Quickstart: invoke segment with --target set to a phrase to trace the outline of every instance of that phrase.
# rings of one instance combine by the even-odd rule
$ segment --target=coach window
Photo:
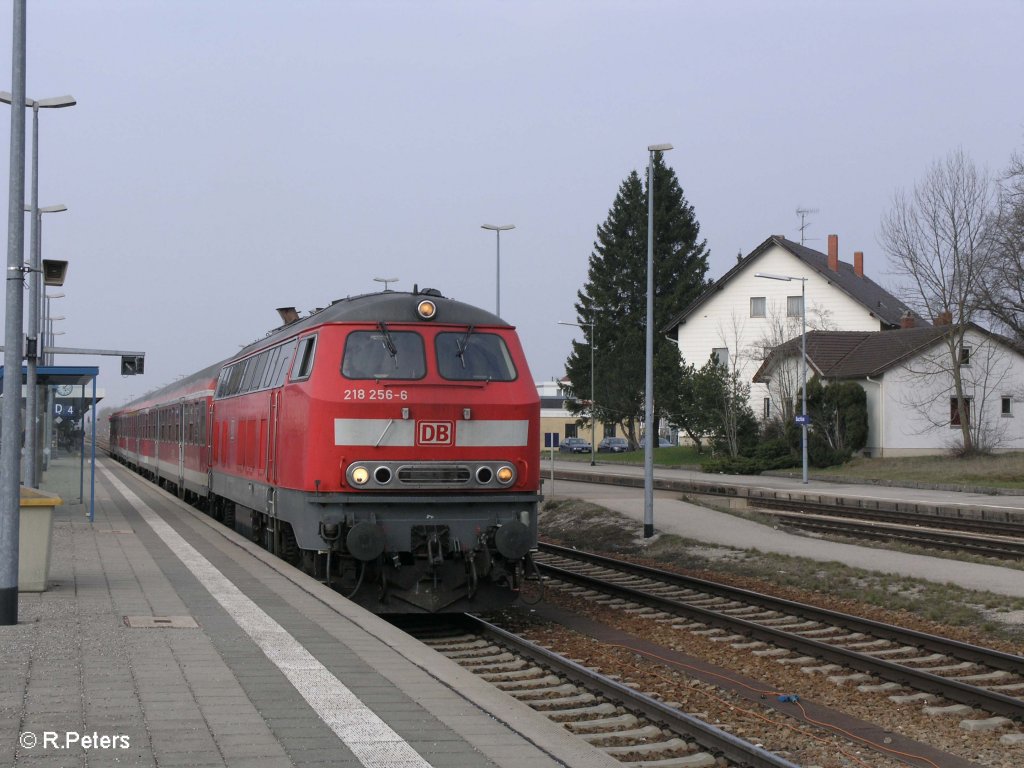
[[[273,384],[276,368],[282,347],[278,346],[266,351],[266,363],[263,378],[259,385],[261,389],[269,388]]]
[[[239,391],[241,393],[250,392],[254,387],[253,382],[257,379],[257,375],[259,371],[259,356],[248,358],[246,365],[246,372],[241,384]]]
[[[297,344],[297,340],[293,339],[281,347],[281,353],[278,360],[278,364],[274,379],[272,383],[272,387],[279,387],[284,384],[291,361],[296,349]]]
[[[517,373],[504,341],[499,335],[487,333],[476,333],[470,328],[463,332],[438,333],[435,342],[435,348],[439,372],[444,379],[459,381],[511,381],[516,379]]]

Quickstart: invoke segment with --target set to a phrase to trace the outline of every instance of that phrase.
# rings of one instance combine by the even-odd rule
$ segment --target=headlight
[[[495,476],[499,483],[506,485],[510,484],[515,478],[515,474],[513,468],[504,464],[495,471]]]
[[[417,306],[417,312],[420,317],[425,320],[429,320],[434,318],[436,314],[436,306],[432,301],[426,300],[421,300]]]
[[[361,466],[353,469],[351,473],[352,482],[358,485],[364,485],[368,480],[370,475],[367,468]]]

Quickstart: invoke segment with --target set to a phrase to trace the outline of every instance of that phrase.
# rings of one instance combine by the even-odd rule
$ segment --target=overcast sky
[[[626,175],[646,168],[648,144],[670,142],[676,147],[667,156],[709,242],[712,279],[773,233],[799,240],[797,207],[821,209],[808,217],[808,245],[824,251],[826,234],[838,233],[842,260],[863,249],[867,273],[884,284],[889,270],[878,240],[879,221],[898,187],[911,187],[934,161],[957,147],[995,173],[1024,145],[1024,106],[1018,90],[1024,63],[1022,0],[737,2],[700,0],[387,2],[30,0],[28,10],[27,96],[37,99],[72,94],[79,105],[40,113],[40,205],[67,204],[69,211],[44,217],[43,256],[71,262],[63,298],[52,301],[62,346],[146,351],[146,375],[121,379],[115,358],[63,357],[57,363],[97,365],[111,406],[224,358],[277,325],[279,305],[311,310],[335,299],[380,289],[374,277],[397,277],[399,291],[418,285],[494,310],[495,236],[480,224],[516,224],[502,239],[501,315],[519,328],[535,380],[560,378],[574,330],[556,323],[575,320],[572,303],[584,282],[596,232]],[[0,90],[10,90],[11,2],[0,5]],[[7,177],[10,121],[4,117],[0,172]]]

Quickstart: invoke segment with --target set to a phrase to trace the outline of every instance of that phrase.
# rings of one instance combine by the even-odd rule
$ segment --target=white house
[[[868,443],[864,452],[876,457],[937,454],[963,447],[959,408],[953,385],[953,360],[946,340],[956,338],[957,329],[950,325],[933,326],[869,332],[843,332],[811,331],[806,338],[808,376],[818,375],[827,383],[846,379],[857,382],[866,392],[869,427]],[[996,451],[1024,451],[1024,352],[1009,340],[970,323],[963,330],[963,340],[954,345],[967,404],[968,422],[975,447]],[[801,338],[795,338],[775,349],[753,377],[762,387],[788,368],[791,373],[801,365]]]
[[[865,275],[863,252],[855,252],[852,264],[839,260],[838,235],[829,235],[827,255],[779,236],[770,236],[662,329],[677,341],[685,361],[701,368],[712,354],[739,374],[741,380],[749,383],[771,349],[802,333],[803,303],[801,288],[805,288],[807,329],[853,331],[876,331],[900,327],[902,318],[912,316],[907,306]],[[788,395],[797,392],[799,385],[795,378],[789,386],[768,388],[763,382],[751,384],[750,405],[755,414],[763,418],[778,415]],[[759,273],[792,278],[788,281],[758,277]]]

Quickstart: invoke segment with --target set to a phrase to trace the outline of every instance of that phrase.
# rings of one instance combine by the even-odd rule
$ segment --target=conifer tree
[[[620,423],[632,443],[637,445],[644,408],[647,232],[648,216],[646,184],[637,171],[632,171],[621,185],[605,222],[597,227],[597,238],[590,258],[587,283],[578,293],[576,308],[578,322],[583,326],[585,341],[575,342],[565,365],[571,391],[578,398],[572,406],[575,412],[590,416],[590,343],[595,343],[595,414],[599,423]],[[654,214],[655,334],[654,338],[655,396],[655,419],[657,423],[677,400],[682,369],[678,346],[664,337],[661,329],[707,287],[708,251],[692,207],[686,200],[674,171],[665,165],[661,153],[654,154]]]

